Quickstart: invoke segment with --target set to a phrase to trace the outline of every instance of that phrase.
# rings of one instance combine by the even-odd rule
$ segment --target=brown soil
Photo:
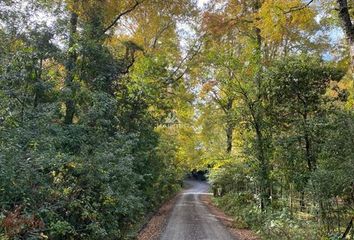
[[[171,199],[164,204],[150,220],[145,226],[139,233],[137,237],[137,240],[157,240],[159,239],[163,229],[164,229],[167,224],[167,221],[170,215],[179,195],[177,195]]]
[[[211,213],[221,222],[227,227],[230,232],[236,239],[241,240],[260,240],[260,239],[255,233],[248,229],[241,229],[235,228],[233,219],[225,214],[222,210],[218,209],[212,202],[211,197],[208,195],[202,195],[201,197],[201,201],[206,205]]]

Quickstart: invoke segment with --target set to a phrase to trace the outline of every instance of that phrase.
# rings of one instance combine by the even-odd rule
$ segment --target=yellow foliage
[[[299,7],[299,6],[303,6],[303,2],[300,0],[265,0],[260,9],[258,15],[257,27],[261,30],[262,37],[273,41],[280,42],[283,40],[285,35],[290,35],[293,33],[300,31],[310,31],[315,28],[316,24],[315,19],[316,14],[314,10],[308,7],[304,8],[300,10],[290,11],[291,9],[295,9]]]
[[[93,12],[99,12],[104,13],[104,18],[107,23],[111,22],[114,18],[116,16],[122,12],[130,8],[134,5],[136,1],[132,0],[127,0],[123,1],[117,0],[67,0],[67,7],[69,10],[78,14],[80,18],[84,19],[88,17]]]

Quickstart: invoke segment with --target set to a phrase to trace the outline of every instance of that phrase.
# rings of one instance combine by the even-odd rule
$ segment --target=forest
[[[328,239],[354,239],[354,0],[65,0],[0,0],[0,240],[40,239],[67,240],[135,239],[138,231],[153,212],[180,190],[185,175],[194,169],[205,171],[212,187],[214,204],[234,218],[237,227],[251,229],[263,239]]]

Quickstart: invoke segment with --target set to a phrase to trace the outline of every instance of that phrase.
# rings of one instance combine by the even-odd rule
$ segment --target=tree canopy
[[[194,169],[206,171],[215,195],[214,202],[234,217],[239,226],[256,229],[264,239],[338,239],[353,238],[353,230],[347,227],[353,216],[354,192],[354,87],[353,83],[354,3],[346,0],[209,0],[202,6],[197,0],[64,0],[2,0],[0,7],[0,239],[134,239],[146,216],[177,192],[186,174]]]

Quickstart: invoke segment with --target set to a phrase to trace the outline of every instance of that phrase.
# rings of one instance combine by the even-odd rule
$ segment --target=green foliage
[[[338,97],[344,91],[336,87],[343,76],[344,72],[318,59],[302,56],[297,56],[276,62],[263,72],[263,83],[265,87],[263,102],[264,106],[263,113],[266,120],[265,130],[272,132],[269,142],[269,147],[265,153],[270,155],[271,204],[264,211],[260,211],[260,186],[257,180],[260,173],[256,169],[251,157],[257,149],[246,145],[237,160],[231,161],[218,169],[214,169],[211,175],[213,185],[222,189],[221,197],[214,199],[216,203],[233,217],[237,226],[256,229],[264,239],[336,239],[345,229],[348,220],[353,213],[352,208],[353,201],[352,194],[353,158],[352,137],[353,130],[352,125],[353,119],[352,112],[344,110],[345,98]]]
[[[314,222],[310,221],[299,220],[295,219],[290,216],[289,212],[285,211],[281,211],[283,212],[278,212],[266,214],[263,217],[263,223],[260,227],[260,230],[265,239],[275,239],[273,238],[282,239],[294,239],[299,240],[306,239],[313,240],[317,239],[321,239],[321,234],[319,225]]]
[[[331,43],[325,34],[332,14],[324,14],[327,9],[316,10],[321,4],[306,6],[300,0],[228,1],[221,5],[212,3],[196,18],[196,1],[122,1],[68,0],[10,1],[0,1],[0,239],[130,239],[146,215],[177,191],[186,169],[211,167],[210,181],[221,196],[214,201],[234,217],[238,226],[256,229],[266,239],[338,239],[353,213],[354,134],[353,85],[350,73],[343,77],[348,61],[347,49],[331,48],[332,61],[323,60]],[[182,39],[187,36],[194,39],[202,35],[188,51],[189,39]],[[325,7],[332,10],[332,3]],[[181,28],[188,25],[184,33]]]
[[[0,37],[1,42],[0,63],[0,239],[126,239],[133,238],[138,225],[145,220],[145,216],[178,191],[183,171],[176,163],[177,147],[171,143],[167,132],[158,132],[157,127],[162,125],[173,109],[168,92],[177,89],[182,85],[180,81],[171,82],[172,70],[163,53],[159,55],[141,55],[143,49],[132,41],[122,41],[120,49],[109,46],[111,36],[100,32],[106,24],[104,5],[95,11],[89,8],[80,9],[77,26],[69,18],[73,6],[64,9],[54,1],[45,1],[45,5],[28,3],[32,7],[29,11],[43,11],[49,15],[48,5],[59,8],[60,16],[51,16],[56,22],[55,28],[30,22],[25,34],[17,35],[20,25],[11,26],[13,18],[1,18]],[[68,100],[72,101],[74,113],[72,121],[65,121]],[[62,41],[61,36],[68,35],[69,41]],[[19,11],[13,10],[14,15],[20,15]],[[74,32],[75,27],[81,31]]]
[[[224,211],[233,217],[236,227],[241,229],[246,228],[250,228],[262,223],[262,215],[260,210],[256,207],[252,206],[255,201],[254,197],[251,192],[230,192],[219,198],[215,198],[214,200],[217,206],[221,207]]]

